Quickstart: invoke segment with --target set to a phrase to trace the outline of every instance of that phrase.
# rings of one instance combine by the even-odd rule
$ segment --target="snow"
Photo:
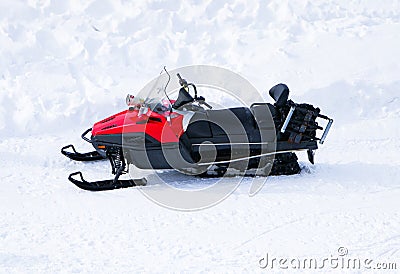
[[[350,258],[368,258],[378,262],[396,262],[400,268],[399,198],[400,190],[399,126],[400,112],[400,0],[373,1],[274,1],[150,1],[4,1],[0,3],[0,152],[0,273],[41,272],[88,272],[99,273],[122,272],[264,272],[258,262],[267,253],[276,257],[315,258],[337,256],[338,247],[347,247]],[[68,182],[67,175],[80,169],[88,180],[110,177],[108,163],[74,163],[58,153],[62,146],[73,142],[80,151],[91,150],[78,136],[95,122],[125,108],[124,99],[127,93],[135,94],[166,65],[169,69],[192,64],[215,65],[230,69],[246,78],[268,98],[267,90],[278,82],[288,83],[294,101],[312,103],[335,120],[327,141],[316,153],[316,166],[309,165],[304,154],[298,154],[305,169],[300,175],[269,178],[258,195],[249,198],[251,179],[246,178],[235,192],[216,206],[196,212],[173,211],[153,203],[136,188],[99,193],[84,192]],[[181,180],[187,180],[190,189],[210,182],[183,177],[171,170],[164,175],[176,186],[183,186]],[[150,183],[149,188],[161,187]]]

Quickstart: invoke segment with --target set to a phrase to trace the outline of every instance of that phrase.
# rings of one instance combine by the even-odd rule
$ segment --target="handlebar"
[[[212,109],[212,106],[205,102],[205,98],[201,96],[196,100],[198,101],[200,105],[204,105],[210,109]]]
[[[188,83],[186,80],[181,77],[179,73],[177,73],[177,76],[179,80],[179,84],[188,91],[188,87],[191,86],[193,87],[195,93],[194,100],[198,101],[200,105],[201,104],[202,104],[206,106],[210,109],[212,109],[212,106],[211,106],[205,102],[205,98],[201,96],[199,98],[197,95],[197,90],[196,86],[192,83]]]
[[[183,87],[188,90],[188,86],[192,86],[194,90],[195,94],[194,99],[197,100],[197,90],[196,86],[192,83],[187,83],[187,81],[181,77],[179,73],[177,73],[177,76],[179,80],[179,84]]]
[[[187,81],[181,77],[179,73],[177,73],[177,77],[179,78],[179,83],[182,87],[186,88],[188,85]]]

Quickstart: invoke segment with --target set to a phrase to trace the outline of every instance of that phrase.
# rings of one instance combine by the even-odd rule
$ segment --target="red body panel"
[[[145,114],[138,116],[138,110],[126,110],[111,116],[96,123],[94,125],[92,129],[92,136],[105,135],[113,135],[140,132],[145,133],[162,143],[178,142],[180,137],[183,133],[183,124],[182,126],[183,115],[175,113],[171,114],[168,111],[162,114],[157,113],[150,110]],[[166,121],[168,116],[170,116],[170,122]]]

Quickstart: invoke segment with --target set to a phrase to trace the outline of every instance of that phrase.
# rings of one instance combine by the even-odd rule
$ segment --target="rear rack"
[[[282,132],[280,133],[285,133],[286,130],[291,121],[293,114],[296,109],[300,111],[306,111],[308,110],[297,106],[297,105],[293,103],[291,106],[287,116],[280,131]],[[318,118],[322,118],[323,119],[328,120],[328,124],[327,124],[321,137],[322,138],[315,138],[320,141],[318,142],[321,144],[323,144],[328,134],[334,120],[324,115],[318,113],[317,116]],[[319,108],[318,111],[319,113]]]
[[[324,115],[320,115],[319,113],[318,117],[323,119],[328,120],[328,124],[326,126],[322,136],[320,140],[320,144],[323,144],[325,140],[333,122],[333,119],[330,118]]]

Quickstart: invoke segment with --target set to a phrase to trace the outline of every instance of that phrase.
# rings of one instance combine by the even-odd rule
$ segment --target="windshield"
[[[144,87],[140,91],[134,98],[135,103],[147,107],[152,110],[155,111],[162,109],[163,110],[171,108],[171,103],[168,98],[166,94],[171,93],[171,89],[168,93],[167,88],[173,83],[172,78],[168,74],[164,72],[154,79]]]
[[[168,74],[164,71],[159,75],[143,87],[137,94],[133,100],[137,103],[134,105],[139,107],[143,106],[156,111],[158,106],[163,106],[163,108],[171,109],[171,103],[168,98],[172,100],[176,99],[178,91],[181,87],[179,83],[178,73],[190,83],[194,83],[199,91],[199,95],[206,96],[207,102],[213,106],[221,105],[221,108],[226,108],[226,103],[232,99],[235,105],[249,106],[254,102],[263,102],[264,100],[258,91],[245,79],[239,75],[232,72],[226,69],[211,66],[201,65],[183,67],[168,71]],[[205,91],[210,90],[208,94]],[[195,94],[191,93],[192,97]]]

